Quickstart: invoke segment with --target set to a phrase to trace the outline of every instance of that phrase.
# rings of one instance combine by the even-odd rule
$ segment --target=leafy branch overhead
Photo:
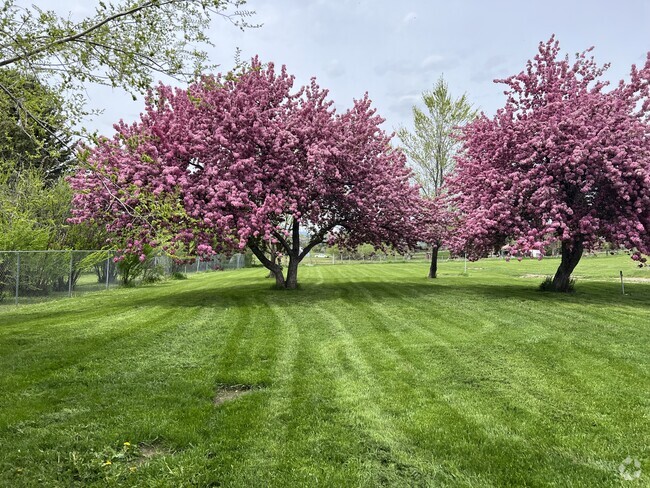
[[[88,82],[124,89],[133,95],[144,92],[151,86],[154,76],[163,74],[187,81],[203,70],[211,67],[205,49],[213,44],[206,33],[213,18],[220,17],[240,28],[253,27],[247,21],[254,13],[241,9],[245,0],[126,0],[111,2],[100,1],[93,14],[81,20],[63,17],[51,10],[43,10],[36,6],[26,7],[17,4],[15,0],[3,0],[0,12],[0,67],[9,67],[70,95],[69,108],[71,117],[76,120],[83,115],[83,91]],[[20,94],[11,92],[11,88],[3,84],[0,88],[20,105]]]

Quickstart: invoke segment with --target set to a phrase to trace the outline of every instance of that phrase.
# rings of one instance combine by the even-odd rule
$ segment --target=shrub
[[[544,280],[539,286],[539,290],[545,292],[549,292],[556,291],[553,286],[553,277],[547,275]],[[575,291],[576,278],[571,278],[568,285],[567,292],[571,293]]]
[[[161,265],[156,264],[155,254],[156,252],[151,246],[145,245],[141,255],[131,254],[125,254],[120,257],[117,262],[117,267],[123,286],[134,286],[137,278],[141,277],[141,283],[154,283],[162,280],[165,271]]]

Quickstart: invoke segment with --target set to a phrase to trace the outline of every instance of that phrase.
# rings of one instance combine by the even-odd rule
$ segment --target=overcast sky
[[[527,60],[535,55],[538,43],[555,34],[564,50],[572,55],[593,45],[595,58],[601,63],[612,62],[607,77],[614,81],[627,76],[631,63],[642,64],[650,47],[650,0],[573,0],[516,1],[496,0],[400,0],[249,0],[247,8],[258,12],[252,21],[264,24],[259,28],[241,32],[226,22],[216,19],[209,34],[217,48],[211,51],[212,61],[221,65],[225,71],[232,67],[236,48],[241,48],[244,59],[258,54],[263,62],[282,64],[304,84],[314,75],[321,86],[328,89],[338,108],[344,109],[367,91],[386,122],[384,128],[390,131],[402,125],[410,126],[411,107],[418,102],[421,92],[430,88],[443,73],[455,96],[466,92],[471,102],[490,115],[504,103],[503,86],[494,84],[492,80],[521,72]],[[135,120],[142,109],[142,100],[133,102],[118,90],[89,89],[91,108],[104,109],[104,113],[87,125],[105,134],[112,132],[111,125],[121,118],[127,121]],[[56,0],[56,11],[78,14],[95,2],[76,0]],[[51,2],[35,0],[38,5],[46,6]]]

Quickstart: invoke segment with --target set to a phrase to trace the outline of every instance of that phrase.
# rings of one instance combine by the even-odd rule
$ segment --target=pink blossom
[[[641,69],[632,68],[629,81],[622,81],[611,89],[600,79],[607,66],[600,68],[587,51],[578,55],[574,63],[560,54],[559,43],[552,37],[547,43],[540,43],[538,55],[527,64],[523,72],[499,81],[507,86],[505,105],[491,119],[484,114],[464,128],[461,138],[464,146],[456,161],[456,171],[447,181],[460,228],[451,243],[457,252],[466,251],[475,258],[486,255],[506,243],[522,254],[560,241],[564,255],[573,257],[562,261],[563,273],[570,273],[585,249],[591,249],[603,241],[648,253],[650,248],[650,139],[648,128],[650,117],[650,55]]]
[[[164,241],[205,254],[249,247],[278,277],[279,268],[270,261],[268,250],[275,245],[296,264],[317,244],[325,241],[351,247],[364,243],[404,250],[418,242],[422,230],[418,224],[423,204],[417,187],[408,182],[412,176],[403,154],[391,147],[391,137],[380,128],[383,121],[365,94],[343,113],[337,114],[325,91],[315,81],[294,90],[294,77],[271,63],[264,65],[255,57],[249,70],[238,76],[206,76],[186,89],[160,85],[147,97],[145,109],[138,122],[131,124],[117,122],[113,138],[102,138],[96,146],[89,149],[88,164],[69,180],[76,192],[73,204],[74,221],[98,220],[122,240],[131,237],[140,242],[129,246],[129,252],[140,252],[142,245]],[[308,230],[310,241],[301,249],[300,233]],[[131,192],[137,181],[138,193]]]

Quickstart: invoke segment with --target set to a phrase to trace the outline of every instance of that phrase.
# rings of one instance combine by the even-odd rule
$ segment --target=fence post
[[[106,267],[105,265],[106,270],[105,273],[106,274],[105,281],[106,290],[110,289],[109,288],[109,283],[110,263],[110,255],[107,251]]]
[[[623,272],[621,269],[620,274],[620,279],[621,283],[622,295],[625,295],[624,286]]]
[[[201,259],[200,256],[197,256],[197,268],[196,272],[198,273],[200,270],[200,263]]]
[[[18,305],[19,289],[20,266],[20,252],[16,252],[16,268],[15,289],[15,303],[16,307]]]
[[[72,280],[73,272],[73,253],[71,250],[70,254],[69,275],[69,287],[68,291],[69,297],[72,297],[72,284],[73,278]]]

